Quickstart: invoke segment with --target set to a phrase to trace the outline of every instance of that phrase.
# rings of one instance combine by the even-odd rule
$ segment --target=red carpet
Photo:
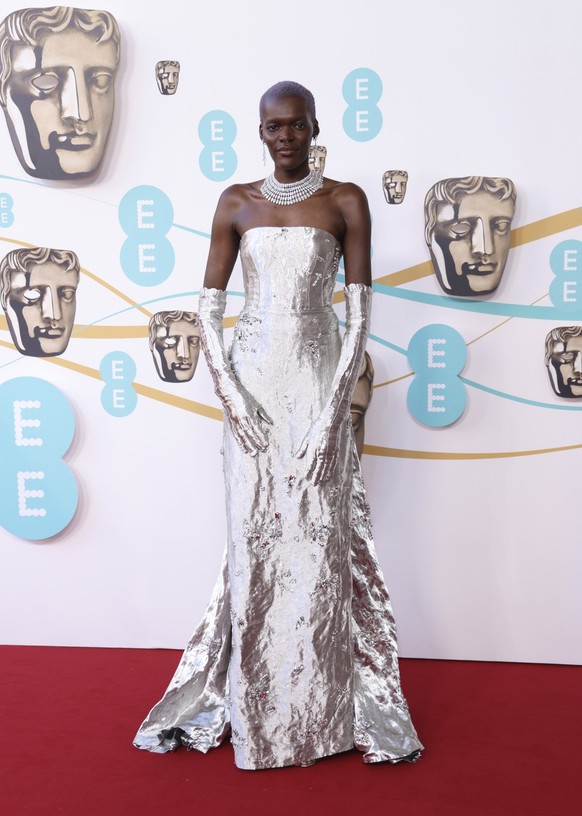
[[[132,748],[131,740],[142,719],[164,690],[180,654],[169,651],[0,647],[0,721],[2,728],[0,755],[0,812],[6,816],[228,816],[325,816],[339,814],[393,816],[574,816],[581,811],[580,778],[582,722],[581,693],[582,667],[405,660],[401,662],[403,685],[420,737],[428,749],[417,765],[363,765],[356,751],[323,760],[311,767],[247,772],[235,768],[229,743],[207,755],[182,750],[174,754],[154,755]]]

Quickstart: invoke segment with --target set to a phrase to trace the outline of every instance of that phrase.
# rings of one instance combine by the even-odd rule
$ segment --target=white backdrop
[[[215,417],[218,404],[203,360],[190,384],[171,385],[157,378],[147,344],[147,317],[158,309],[194,309],[202,279],[215,200],[228,183],[264,176],[257,132],[259,95],[276,80],[293,79],[310,87],[316,96],[322,143],[328,147],[327,176],[355,181],[368,192],[373,219],[374,278],[381,279],[429,260],[423,236],[423,198],[438,178],[477,174],[512,177],[519,193],[514,229],[548,219],[528,234],[531,239],[512,249],[502,283],[490,303],[551,307],[549,253],[560,240],[581,237],[582,210],[568,220],[561,214],[581,206],[580,108],[582,6],[575,0],[491,0],[487,5],[451,0],[408,0],[407,4],[364,0],[354,5],[297,0],[291,5],[264,2],[187,5],[175,0],[110,0],[105,7],[117,18],[123,36],[115,116],[103,168],[90,184],[34,181],[20,167],[4,123],[0,121],[0,192],[13,198],[14,223],[0,228],[0,255],[23,244],[75,249],[84,270],[77,294],[76,330],[60,362],[20,356],[0,315],[0,385],[14,377],[33,376],[55,384],[73,405],[76,439],[65,458],[79,484],[79,505],[73,521],[59,535],[34,543],[0,528],[0,642],[27,644],[181,647],[203,611],[219,567],[225,536],[220,448],[222,425]],[[367,452],[363,460],[379,555],[393,597],[403,656],[582,663],[582,547],[574,524],[580,499],[581,416],[553,395],[544,365],[545,334],[563,319],[492,314],[414,301],[407,293],[442,294],[432,274],[398,285],[405,297],[376,293],[370,350],[376,369],[376,388],[367,421]],[[406,410],[410,368],[403,350],[417,329],[431,323],[448,323],[469,343],[464,377],[482,387],[468,387],[466,412],[454,426],[438,430],[419,425]],[[144,184],[158,186],[172,201],[175,223],[168,234],[177,258],[172,274],[164,283],[148,288],[128,279],[118,259],[125,236],[118,219],[118,204],[129,189]],[[381,77],[383,128],[373,140],[357,142],[344,132],[342,82],[353,69],[366,67]],[[209,180],[200,169],[198,124],[206,112],[225,110],[236,122],[237,169],[228,181]],[[100,360],[111,351],[127,353],[136,363],[137,408],[126,417],[112,416],[101,405]],[[411,176],[404,204],[388,207],[379,180],[388,168],[406,168]],[[177,95],[163,98],[155,84],[154,65],[160,59],[178,59],[182,67]],[[242,301],[233,295],[227,313],[235,315]],[[2,17],[16,7],[2,0]],[[230,288],[242,289],[238,271]]]

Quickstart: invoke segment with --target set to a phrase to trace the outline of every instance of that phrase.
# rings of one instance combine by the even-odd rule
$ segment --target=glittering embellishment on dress
[[[236,340],[240,348],[245,351],[254,350],[254,342],[259,336],[261,318],[244,313],[239,319],[235,331]]]
[[[414,761],[422,748],[410,719],[400,687],[396,648],[396,633],[389,598],[374,551],[367,505],[349,417],[337,433],[337,461],[330,479],[315,486],[306,476],[307,462],[293,455],[328,396],[342,346],[332,300],[339,253],[339,242],[324,229],[259,227],[247,231],[240,242],[246,299],[229,355],[236,376],[272,419],[267,448],[253,456],[243,453],[226,420],[223,446],[229,534],[226,563],[212,599],[162,700],[154,707],[136,735],[136,746],[159,752],[170,751],[182,744],[204,751],[219,744],[231,730],[236,765],[249,769],[311,764],[316,759],[357,747],[366,763]]]
[[[321,546],[325,546],[332,532],[332,530],[330,526],[321,522],[319,523],[311,522],[308,531],[308,535],[311,541],[320,545]]]

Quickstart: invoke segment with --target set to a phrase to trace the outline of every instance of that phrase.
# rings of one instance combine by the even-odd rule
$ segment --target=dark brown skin
[[[225,290],[238,254],[240,239],[248,229],[263,226],[306,226],[326,230],[337,238],[343,249],[346,284],[357,283],[371,284],[370,248],[370,216],[366,195],[357,185],[324,178],[324,186],[305,201],[287,206],[271,204],[259,193],[263,180],[230,186],[220,197],[213,222],[210,248],[203,286]],[[275,164],[275,178],[283,184],[303,179],[309,173],[308,156],[312,137],[319,134],[319,123],[311,118],[303,98],[291,96],[270,102],[264,107],[259,132]]]

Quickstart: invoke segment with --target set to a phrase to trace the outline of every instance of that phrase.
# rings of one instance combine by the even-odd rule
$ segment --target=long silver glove
[[[201,332],[201,343],[215,387],[215,392],[221,401],[233,435],[244,451],[253,455],[266,449],[268,442],[266,430],[261,424],[261,419],[272,425],[271,420],[254,398],[243,386],[237,378],[232,368],[230,360],[224,346],[223,331],[223,317],[226,306],[226,291],[211,288],[203,288],[200,293],[198,314]]]
[[[337,442],[342,423],[346,421],[349,413],[352,395],[365,349],[370,323],[371,297],[372,288],[362,283],[352,283],[345,287],[346,309],[346,326],[342,344],[340,357],[332,383],[330,396],[323,408],[319,418],[315,421],[296,452],[298,459],[308,454],[309,460],[307,475],[315,485],[329,479],[336,464],[338,452]]]

